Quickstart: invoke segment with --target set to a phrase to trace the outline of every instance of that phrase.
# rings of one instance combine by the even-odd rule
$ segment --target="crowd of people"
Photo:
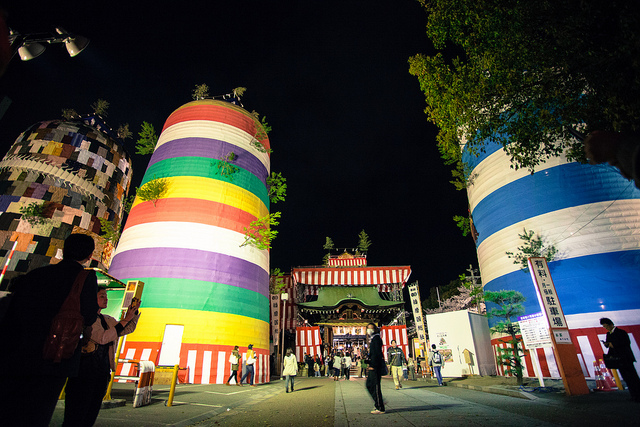
[[[90,258],[94,250],[94,240],[88,235],[72,234],[65,240],[62,261],[57,264],[35,269],[12,283],[12,300],[0,324],[0,332],[7,341],[14,344],[0,353],[0,361],[5,366],[29,366],[28,370],[8,369],[0,379],[0,411],[3,415],[3,426],[45,426],[49,423],[62,390],[66,383],[64,426],[89,426],[95,423],[112,373],[115,369],[115,354],[118,338],[134,331],[140,317],[140,301],[134,299],[120,320],[102,313],[108,303],[106,288],[98,286],[95,272],[82,267]],[[427,357],[418,357],[416,366],[393,339],[385,357],[379,327],[372,322],[366,326],[367,345],[347,348],[325,348],[322,356],[306,354],[300,363],[291,348],[287,349],[282,365],[287,394],[295,390],[295,377],[306,367],[308,377],[333,377],[334,381],[351,380],[351,372],[355,367],[357,378],[366,377],[366,387],[374,402],[373,414],[385,414],[385,408],[380,385],[382,376],[391,374],[396,390],[402,389],[402,380],[407,380],[409,372],[413,375],[415,366],[419,374],[434,374],[441,387],[445,358],[433,344]],[[83,329],[82,337],[78,336],[71,356],[54,361],[42,350],[50,335],[52,323],[71,293],[77,290]],[[602,318],[600,322],[607,332],[603,345],[608,349],[607,359],[619,370],[628,387],[632,400],[640,402],[640,381],[634,367],[635,360],[628,335],[625,331],[616,327],[610,319]],[[228,386],[234,378],[239,387],[246,380],[250,386],[254,386],[254,367],[257,357],[252,345],[248,344],[245,360],[246,372],[238,381],[238,371],[244,362],[238,346],[234,347],[229,359],[232,372],[226,382]]]

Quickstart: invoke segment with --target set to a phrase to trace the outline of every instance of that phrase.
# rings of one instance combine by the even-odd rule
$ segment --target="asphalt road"
[[[284,381],[275,380],[257,387],[227,387],[223,385],[179,385],[176,391],[174,407],[164,406],[168,395],[168,386],[155,386],[151,405],[132,409],[133,388],[132,384],[116,384],[113,397],[127,399],[126,406],[101,410],[96,426],[273,426],[333,426],[337,427],[446,426],[567,426],[640,425],[640,404],[631,402],[626,391],[598,392],[583,396],[568,397],[561,391],[546,393],[518,393],[525,397],[508,396],[457,387],[451,383],[443,388],[431,381],[407,381],[401,390],[396,390],[391,379],[387,377],[381,382],[388,413],[380,415],[369,414],[374,405],[366,390],[364,379],[336,382],[328,378],[297,378],[295,393],[284,393]],[[61,403],[55,412],[51,426],[62,425],[63,407]]]

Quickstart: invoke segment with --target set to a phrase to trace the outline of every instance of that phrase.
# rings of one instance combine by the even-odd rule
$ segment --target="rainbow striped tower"
[[[145,283],[142,306],[143,315],[135,333],[128,336],[123,354],[128,358],[140,358],[158,363],[166,352],[179,352],[179,365],[189,367],[189,383],[224,383],[230,373],[229,355],[234,345],[238,345],[244,354],[248,345],[253,343],[257,356],[255,382],[269,381],[269,251],[243,245],[245,226],[269,213],[269,202],[266,182],[270,167],[269,153],[256,148],[257,121],[246,110],[228,102],[211,100],[189,102],[174,111],[167,119],[141,185],[155,179],[165,179],[169,189],[163,197],[155,202],[136,199],[127,221],[109,272],[120,280],[140,280]],[[220,159],[227,157],[233,152],[236,158],[230,163],[237,169],[229,174],[221,173]],[[181,337],[169,348],[166,331],[175,326],[183,326]],[[267,137],[260,142],[264,148],[270,148]]]
[[[599,317],[609,317],[619,326],[631,333],[640,341],[640,192],[631,181],[624,179],[616,169],[608,165],[591,166],[567,161],[563,158],[555,158],[538,167],[534,175],[525,170],[511,170],[509,158],[498,145],[489,145],[485,152],[476,157],[464,151],[463,158],[473,169],[473,183],[468,189],[470,207],[475,227],[478,232],[477,251],[484,290],[517,290],[524,294],[527,314],[539,312],[540,308],[530,275],[522,271],[505,255],[505,251],[516,252],[523,243],[519,236],[525,228],[539,234],[559,249],[559,255],[549,266],[580,361],[587,376],[594,377],[593,360],[601,357],[603,352],[598,337],[606,332],[599,326]],[[544,375],[555,376],[553,354],[547,349],[539,355],[546,358],[549,368]]]

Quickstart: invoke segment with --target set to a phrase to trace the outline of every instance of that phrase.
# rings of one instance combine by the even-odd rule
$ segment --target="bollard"
[[[623,387],[618,374],[617,369],[610,369],[610,370],[612,373],[616,384],[619,390],[624,390],[624,387]]]
[[[175,364],[171,384],[169,396],[166,406],[170,407],[172,405],[175,392],[175,389],[177,381],[179,368],[179,365]]]

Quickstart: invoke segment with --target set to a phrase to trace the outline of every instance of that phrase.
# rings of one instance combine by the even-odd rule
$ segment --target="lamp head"
[[[39,43],[35,42],[33,43],[26,43],[19,47],[18,52],[19,56],[22,61],[28,61],[40,55],[45,51],[45,47]]]
[[[69,34],[67,31],[57,26],[56,32],[62,36],[66,36],[64,43],[67,50],[70,56],[74,57],[84,50],[89,44],[89,39],[83,36]]]

